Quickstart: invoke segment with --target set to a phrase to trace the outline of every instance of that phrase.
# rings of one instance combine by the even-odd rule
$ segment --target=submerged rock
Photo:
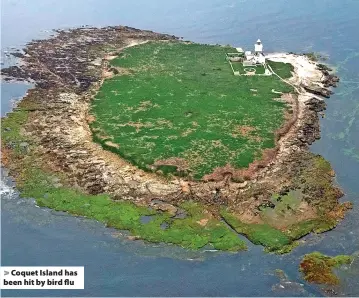
[[[150,203],[150,207],[154,208],[153,209],[165,212],[167,212],[172,216],[176,216],[178,208],[168,203],[165,203],[158,200],[155,201],[157,202]]]
[[[280,279],[279,283],[273,285],[272,287],[272,291],[279,294],[289,296],[293,296],[293,293],[302,295],[308,292],[304,289],[304,285],[300,283],[291,281],[290,280],[283,270],[278,269],[275,271],[275,275]]]

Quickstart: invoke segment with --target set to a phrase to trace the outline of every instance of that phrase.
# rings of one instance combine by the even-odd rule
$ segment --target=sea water
[[[332,165],[336,173],[336,183],[341,186],[346,195],[341,200],[354,202],[354,208],[337,228],[327,233],[305,237],[304,242],[290,254],[280,256],[264,253],[261,246],[250,245],[248,251],[234,254],[212,251],[188,251],[172,245],[150,244],[127,240],[127,233],[106,228],[98,222],[36,206],[33,199],[20,199],[11,179],[4,177],[1,183],[1,224],[2,239],[1,262],[3,266],[85,266],[85,290],[2,291],[3,296],[238,296],[323,296],[320,287],[306,283],[298,270],[300,259],[305,253],[316,251],[331,255],[342,254],[352,254],[359,251],[359,182],[359,33],[359,1],[351,0],[336,1],[332,0],[271,1],[263,0],[152,0],[125,1],[113,0],[46,0],[1,0],[2,48],[1,62],[5,65],[15,63],[6,56],[13,48],[21,48],[32,39],[45,38],[51,34],[51,29],[75,27],[83,25],[125,25],[172,34],[197,42],[216,44],[229,44],[250,49],[259,37],[263,41],[265,51],[319,52],[328,57],[328,61],[337,71],[341,81],[333,96],[327,100],[327,109],[321,122],[322,138],[313,145],[311,150],[324,156]],[[338,272],[343,283],[336,290],[341,295],[359,295],[358,262]],[[26,91],[28,86],[16,83],[3,83],[1,91],[1,115],[5,114]],[[276,269],[284,270],[286,277],[276,275]]]

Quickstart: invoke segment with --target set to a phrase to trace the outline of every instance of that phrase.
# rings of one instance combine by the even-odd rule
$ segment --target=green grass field
[[[284,104],[274,100],[278,95],[270,91],[292,92],[292,88],[274,76],[264,77],[260,76],[242,77],[234,76],[225,56],[226,52],[234,51],[234,48],[208,45],[161,42],[151,42],[146,44],[125,49],[118,58],[111,61],[111,66],[119,68],[121,74],[105,81],[92,104],[92,113],[97,119],[91,125],[95,139],[107,149],[111,150],[141,168],[151,170],[157,169],[152,166],[155,162],[176,158],[185,174],[190,173],[194,178],[198,179],[212,172],[214,168],[230,164],[238,168],[245,167],[259,157],[263,149],[274,147],[274,133],[283,123]],[[289,77],[292,65],[280,63],[270,63],[274,71],[280,72],[283,77]],[[159,168],[164,171],[175,171],[177,167],[165,162],[166,166]]]

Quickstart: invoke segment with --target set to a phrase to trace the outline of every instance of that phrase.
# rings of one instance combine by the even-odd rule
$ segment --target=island
[[[319,115],[325,108],[324,96],[328,98],[339,80],[328,67],[304,55],[289,53],[264,53],[261,41],[257,41],[252,52],[230,46],[201,44],[185,41],[174,36],[123,26],[97,28],[86,26],[76,29],[58,30],[48,39],[31,41],[22,51],[13,53],[22,63],[2,70],[4,80],[24,80],[34,84],[17,106],[1,120],[2,164],[8,169],[23,197],[35,198],[38,205],[97,220],[110,227],[130,231],[132,239],[169,243],[192,249],[210,247],[218,250],[237,251],[247,249],[246,243],[239,234],[270,251],[286,253],[299,243],[295,241],[311,232],[320,233],[334,228],[352,205],[338,202],[344,193],[333,183],[335,173],[324,158],[309,152],[309,145],[320,137]]]
[[[339,278],[334,274],[333,269],[341,266],[347,264],[347,265],[353,263],[354,257],[346,255],[340,255],[332,257],[322,254],[319,252],[314,252],[304,256],[300,264],[299,268],[304,276],[305,280],[312,283],[330,285],[335,285],[339,284]]]

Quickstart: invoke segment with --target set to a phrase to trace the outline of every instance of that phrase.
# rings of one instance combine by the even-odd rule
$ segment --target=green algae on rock
[[[351,207],[351,203],[346,203],[339,205],[335,203],[341,195],[340,189],[332,187],[332,180],[333,172],[329,163],[320,156],[309,153],[305,153],[297,160],[300,164],[299,169],[295,176],[292,186],[294,190],[285,190],[280,194],[273,194],[267,203],[258,206],[256,213],[256,217],[251,218],[252,222],[245,222],[240,216],[236,215],[235,209],[222,208],[221,213],[224,220],[235,230],[239,233],[245,235],[252,243],[263,245],[267,251],[278,253],[287,253],[297,246],[298,242],[294,241],[312,232],[317,233],[322,233],[333,229],[337,223]]]
[[[38,205],[48,207],[60,211],[66,211],[72,214],[93,218],[111,227],[122,230],[127,230],[138,239],[142,239],[151,242],[157,242],[172,243],[190,249],[198,249],[210,244],[215,249],[232,251],[245,250],[246,246],[245,242],[239,238],[237,234],[232,231],[219,221],[210,217],[200,205],[190,202],[181,206],[187,213],[186,218],[174,218],[174,216],[165,212],[157,212],[146,207],[138,206],[130,202],[122,201],[113,201],[106,195],[88,195],[66,188],[48,188],[43,196],[37,199]],[[142,216],[148,216],[151,220],[145,224],[141,222]],[[36,197],[36,194],[29,192],[30,197]]]
[[[333,269],[340,266],[351,263],[353,259],[351,256],[344,255],[340,255],[333,257],[328,256],[324,255],[319,252],[314,252],[304,256],[300,264],[300,270],[303,274],[304,278],[309,282],[320,284],[335,285],[339,283],[338,277],[334,274]]]
[[[265,246],[269,250],[278,250],[290,244],[291,240],[282,232],[274,228],[267,224],[246,224],[238,220],[234,216],[227,212],[223,210],[221,214],[227,223],[235,230],[239,233],[245,235],[249,240],[255,244]]]

